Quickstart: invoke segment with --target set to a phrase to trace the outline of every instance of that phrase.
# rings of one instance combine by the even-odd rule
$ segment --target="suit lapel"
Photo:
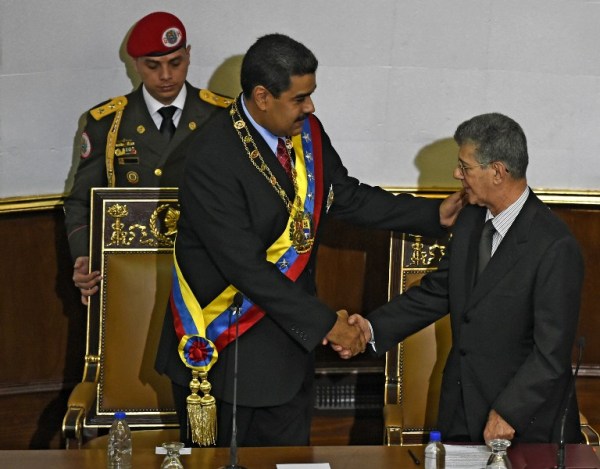
[[[525,204],[496,251],[474,286],[470,297],[468,303],[472,304],[478,301],[497,285],[502,278],[509,272],[516,262],[520,259],[527,248],[529,240],[529,234],[536,211],[541,203],[533,193],[531,192]],[[478,247],[479,237],[471,240],[470,253],[477,252]],[[474,262],[469,262],[472,276],[476,268],[477,256],[475,255]],[[482,226],[476,232],[480,234]]]
[[[134,122],[136,122],[144,127],[146,136],[148,143],[148,150],[159,156],[158,162],[158,166],[163,166],[174,149],[192,132],[192,127],[199,125],[200,119],[200,107],[195,105],[195,101],[199,100],[198,91],[186,82],[187,92],[185,104],[175,133],[170,142],[166,141],[157,128],[149,112],[144,99],[141,85],[132,95],[132,107]]]
[[[141,85],[132,95],[132,103],[131,111],[133,111],[132,117],[136,127],[136,131],[142,127],[145,135],[146,146],[145,151],[149,151],[160,156],[160,164],[162,164],[166,158],[166,151],[167,143],[157,128],[149,112],[143,96]]]

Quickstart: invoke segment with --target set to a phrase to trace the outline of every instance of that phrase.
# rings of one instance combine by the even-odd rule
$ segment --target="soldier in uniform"
[[[71,193],[65,202],[65,218],[71,254],[75,261],[73,280],[81,292],[82,304],[87,304],[88,297],[96,292],[101,278],[99,272],[89,272],[89,231],[90,187],[177,187],[183,166],[182,154],[173,151],[188,135],[201,131],[202,126],[216,109],[229,105],[231,101],[206,90],[200,90],[190,85],[186,80],[190,59],[190,47],[186,42],[186,30],[181,21],[174,15],[164,12],[154,12],[140,19],[132,30],[127,42],[127,50],[143,83],[130,94],[114,98],[90,110],[87,116],[87,123],[82,135],[80,160]]]

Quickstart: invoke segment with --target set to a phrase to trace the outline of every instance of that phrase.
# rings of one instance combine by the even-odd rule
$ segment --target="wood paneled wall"
[[[82,377],[85,342],[86,315],[72,282],[72,267],[65,234],[62,209],[0,214],[0,257],[2,264],[0,271],[0,418],[3,424],[0,428],[0,449],[60,447],[59,433],[69,391]]]
[[[62,210],[59,205],[42,209],[3,211],[0,204],[0,336],[0,449],[59,448],[61,424],[70,390],[82,377],[85,348],[85,310],[72,283],[72,267],[65,235]],[[369,311],[385,301],[387,288],[389,237],[387,232],[355,228],[342,223],[333,222],[328,225],[324,234],[323,255],[327,260],[321,263],[318,286],[320,293],[333,307]],[[600,329],[600,313],[597,300],[600,289],[600,206],[559,205],[553,208],[571,227],[582,246],[586,260],[586,278],[580,328],[580,332],[587,340],[582,371],[585,376],[577,383],[581,409],[596,428],[600,428],[600,344],[597,339]],[[364,432],[357,430],[357,415],[316,416],[313,444],[378,444],[367,436],[373,434],[373,428],[380,428],[377,415],[368,412]],[[344,363],[348,368],[369,367],[376,369],[380,364],[360,358]],[[337,366],[339,362],[325,350],[318,355],[321,367]],[[365,260],[365,269],[353,273],[353,260],[348,264],[348,257]]]

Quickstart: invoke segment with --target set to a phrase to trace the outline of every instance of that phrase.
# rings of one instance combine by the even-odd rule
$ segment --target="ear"
[[[256,85],[252,92],[252,98],[259,110],[266,111],[271,94],[265,87],[261,85]]]
[[[509,170],[508,170],[503,162],[499,161],[496,161],[492,163],[492,167],[494,170],[494,180],[500,182],[504,180],[509,174]]]

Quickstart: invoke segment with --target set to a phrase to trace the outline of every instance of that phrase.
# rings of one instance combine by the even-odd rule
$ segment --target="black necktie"
[[[176,130],[175,125],[173,121],[173,116],[177,109],[177,107],[173,106],[167,106],[159,109],[158,111],[161,115],[163,119],[160,126],[160,133],[165,136],[167,140],[171,140]]]
[[[478,277],[482,273],[489,261],[491,257],[492,245],[493,236],[496,230],[495,229],[492,222],[492,219],[489,219],[485,224],[483,228],[479,244],[479,248],[478,269],[477,273]]]

